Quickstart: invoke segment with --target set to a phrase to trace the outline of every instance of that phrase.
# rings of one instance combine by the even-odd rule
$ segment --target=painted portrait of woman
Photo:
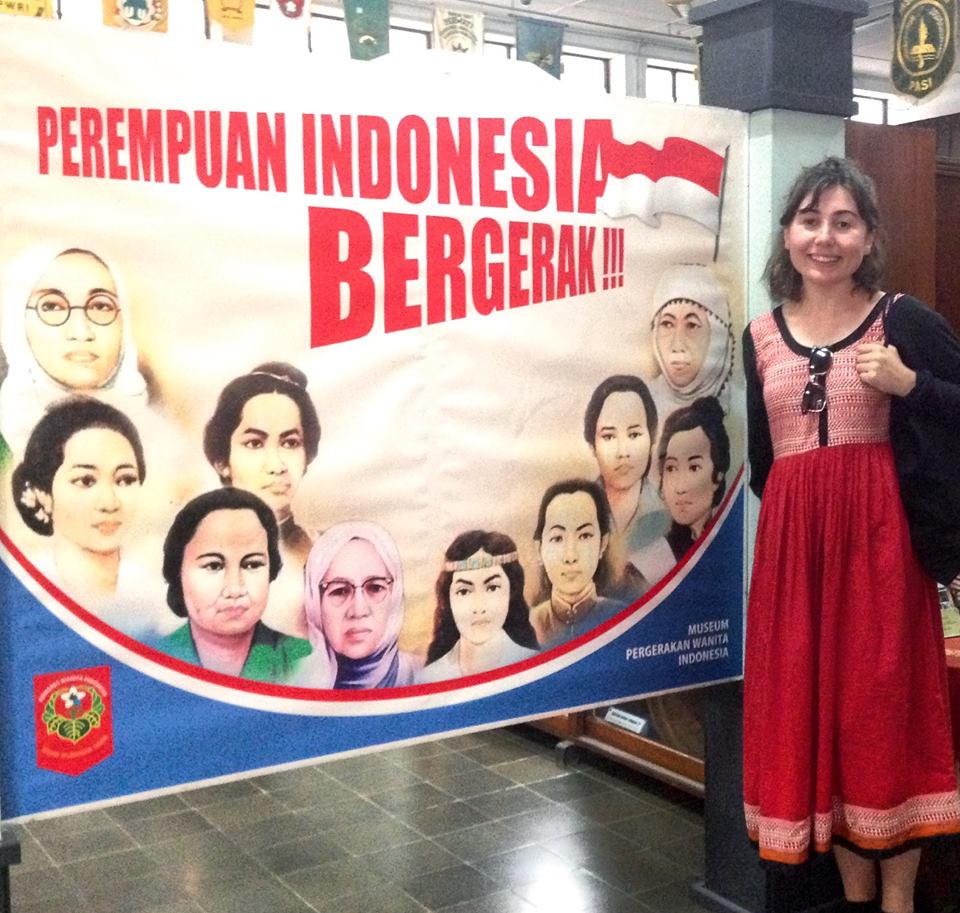
[[[307,468],[317,455],[321,431],[316,409],[307,391],[307,376],[293,366],[282,362],[268,362],[229,382],[221,392],[214,413],[205,427],[203,442],[206,458],[217,474],[223,486],[244,489],[262,499],[273,511],[278,525],[280,549],[287,572],[277,585],[279,592],[272,596],[267,618],[279,630],[297,636],[307,636],[307,624],[303,609],[301,572],[316,536],[315,532],[299,524],[294,517],[293,501]]]
[[[113,406],[138,421],[148,401],[148,387],[140,370],[133,338],[129,304],[116,273],[104,258],[92,250],[76,247],[37,250],[12,263],[5,276],[0,337],[7,371],[0,389],[0,432],[15,456],[22,454],[28,433],[49,405],[71,394],[88,395]]]
[[[639,377],[628,375],[616,375],[607,378],[597,386],[590,398],[584,415],[584,438],[595,456],[600,472],[600,480],[611,511],[613,531],[620,539],[621,551],[627,556],[665,533],[669,525],[668,516],[658,495],[655,484],[650,481],[654,443],[657,435],[657,410],[647,384]]]
[[[50,576],[70,595],[84,603],[111,599],[117,591],[121,573],[121,549],[137,514],[146,468],[141,438],[131,420],[114,407],[90,397],[72,397],[53,404],[36,424],[26,443],[24,457],[12,474],[11,495],[21,517],[30,530],[50,539],[52,554]]]
[[[311,653],[308,641],[279,633],[262,622],[272,581],[276,579],[281,567],[276,523],[273,512],[263,501],[245,490],[226,488],[202,494],[188,502],[177,514],[165,539],[163,553],[163,575],[167,585],[167,604],[173,613],[187,622],[160,641],[157,648],[181,660],[224,674],[274,684],[283,684],[295,675],[301,662]]]
[[[675,409],[689,405],[698,398],[707,396],[716,397],[725,408],[729,399],[729,384],[733,366],[734,341],[728,295],[708,265],[684,264],[670,267],[660,276],[653,296],[649,325],[657,375],[650,385],[662,424]]]
[[[413,684],[417,679],[419,664],[413,656],[398,649],[405,610],[403,570],[398,548],[391,535],[374,522],[352,521],[334,525],[318,537],[309,554],[304,575],[304,604],[313,653],[301,684],[318,688],[361,689],[393,687]]]
[[[704,397],[670,415],[664,425],[658,448],[661,496],[671,518],[671,525],[665,536],[631,556],[631,562],[650,585],[661,579],[693,545],[721,502],[726,490],[726,474],[730,466],[730,444],[721,407],[714,397]]]
[[[436,582],[436,604],[432,639],[427,652],[427,663],[420,676],[422,684],[484,672],[526,659],[538,651],[537,637],[529,619],[530,609],[524,596],[524,574],[514,541],[502,533],[472,530],[456,537],[446,551],[443,568]]]
[[[573,479],[554,484],[543,494],[534,535],[543,572],[542,599],[531,611],[531,621],[541,647],[545,649],[565,643],[615,615],[625,607],[623,603],[603,595],[612,578],[606,557],[611,529],[610,510],[602,489],[597,483],[582,479]]]

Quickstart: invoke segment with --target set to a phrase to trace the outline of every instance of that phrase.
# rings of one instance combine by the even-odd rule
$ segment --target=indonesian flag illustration
[[[606,180],[604,191],[597,203],[597,209],[611,218],[618,219],[632,214],[654,228],[660,225],[659,216],[664,213],[675,214],[698,222],[716,235],[719,229],[725,156],[699,143],[680,137],[666,137],[661,150],[642,142],[630,144],[621,143],[611,136],[603,146],[602,165]]]

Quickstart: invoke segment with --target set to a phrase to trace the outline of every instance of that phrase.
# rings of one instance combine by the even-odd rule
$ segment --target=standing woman
[[[745,688],[745,808],[749,834],[766,860],[800,864],[810,852],[834,850],[850,909],[878,909],[877,859],[881,909],[887,913],[912,912],[920,840],[960,832],[960,808],[950,736],[942,632],[935,584],[922,571],[912,548],[890,442],[891,410],[941,410],[943,423],[960,420],[960,345],[943,321],[918,302],[880,291],[882,262],[876,194],[871,181],[847,160],[831,158],[803,171],[789,194],[767,273],[771,296],[782,304],[752,322],[744,335],[752,488],[762,499],[749,604]],[[907,366],[897,351],[909,348],[927,360]]]
[[[221,392],[213,415],[205,427],[203,443],[205,455],[217,473],[223,486],[240,488],[257,495],[273,510],[278,525],[280,546],[285,570],[274,584],[266,617],[271,626],[284,633],[305,638],[308,633],[302,598],[302,570],[317,534],[296,523],[292,503],[307,468],[317,454],[321,431],[316,409],[308,393],[306,375],[291,365],[280,361],[260,364],[249,373],[231,380]]]

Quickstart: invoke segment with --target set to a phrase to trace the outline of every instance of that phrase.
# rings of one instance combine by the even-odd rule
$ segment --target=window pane
[[[349,42],[345,21],[338,19],[332,19],[324,17],[313,17],[311,21],[311,45],[313,53],[323,60],[331,60],[336,61],[350,59]]]
[[[511,58],[511,49],[510,45],[486,41],[483,46],[483,55],[498,58]]]
[[[391,28],[389,38],[391,54],[397,53],[402,54],[420,53],[429,49],[428,33],[403,29]]]
[[[673,83],[671,71],[655,67],[646,67],[646,86],[645,97],[650,100],[671,102],[675,100],[673,96]]]
[[[693,73],[681,71],[676,71],[676,101],[684,104],[699,105],[699,85],[695,78]]]
[[[606,61],[602,59],[570,54],[561,55],[562,70],[561,81],[579,88],[590,88],[602,91],[607,91],[607,70]]]
[[[306,52],[308,48],[306,20],[304,18],[294,19],[284,16],[275,5],[265,8],[257,6],[255,13],[253,43],[257,46],[275,49]]]
[[[858,113],[851,118],[852,120],[869,123],[880,124],[885,123],[885,107],[883,99],[854,95],[854,99],[858,106]]]

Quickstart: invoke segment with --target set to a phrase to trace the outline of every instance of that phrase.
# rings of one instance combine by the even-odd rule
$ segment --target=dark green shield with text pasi
[[[955,61],[956,0],[897,0],[894,7],[894,44],[891,77],[895,87],[899,92],[920,98],[939,88],[950,74]]]

